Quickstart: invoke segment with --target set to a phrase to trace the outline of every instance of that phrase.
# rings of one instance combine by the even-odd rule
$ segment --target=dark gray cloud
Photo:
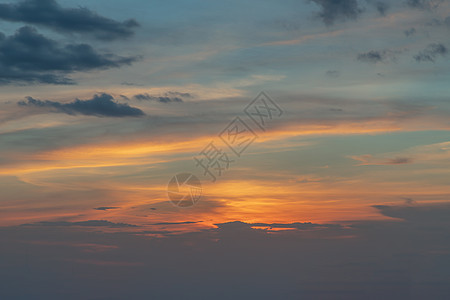
[[[143,86],[143,84],[139,84],[131,82],[125,82],[127,81],[123,82],[122,81],[121,85],[130,86]]]
[[[389,8],[389,5],[387,3],[383,2],[377,2],[376,1],[375,6],[380,15],[385,16]]]
[[[184,101],[180,98],[179,97],[153,96],[146,93],[142,93],[144,94],[138,94],[133,96],[133,98],[134,98],[141,101],[144,100],[154,101],[162,103],[182,102]]]
[[[214,224],[220,229],[227,228],[242,228],[263,227],[267,227],[271,229],[275,228],[282,229],[295,229],[304,230],[322,228],[341,228],[341,225],[337,224],[317,224],[309,222],[305,222],[303,223],[299,222],[291,223],[249,223],[238,221],[231,222]]]
[[[349,19],[352,20],[356,19],[362,11],[358,4],[357,0],[309,0],[320,6],[322,10],[317,14],[323,21],[326,25],[330,25],[334,24],[338,20],[344,21]]]
[[[271,231],[252,229],[250,224],[242,222],[225,223],[219,228],[187,233],[151,230],[141,227],[110,233],[109,227],[56,226],[33,226],[1,227],[0,263],[7,272],[0,272],[2,299],[62,299],[72,300],[97,298],[102,299],[261,299],[394,299],[398,300],[449,299],[450,289],[448,284],[449,274],[450,242],[448,236],[450,225],[448,204],[428,205],[423,203],[410,205],[375,205],[376,212],[395,220],[345,222],[341,228],[311,228],[307,230],[291,230]],[[93,285],[93,277],[85,274],[95,274],[98,279]],[[86,253],[85,249],[97,249],[109,251],[90,251]],[[148,234],[155,234],[162,237],[149,237]],[[229,289],[230,284],[240,288]],[[279,228],[291,225],[282,223]]]
[[[427,48],[415,55],[414,58],[417,62],[435,62],[435,61],[438,57],[447,55],[448,51],[447,47],[444,45],[440,43],[432,43],[427,46]]]
[[[447,16],[444,20],[443,22],[446,26],[450,27],[450,16]]]
[[[437,224],[449,226],[450,224],[450,220],[448,216],[450,212],[450,203],[438,204],[431,204],[429,205],[417,204],[413,201],[408,201],[408,205],[400,205],[396,206],[388,205],[378,205],[372,206],[375,208],[382,214],[389,217],[401,219],[412,223],[421,224],[425,223],[429,225],[435,225]]]
[[[444,0],[407,0],[407,5],[413,8],[420,9],[434,9],[438,7],[443,1]]]
[[[185,221],[181,222],[165,222],[153,223],[150,225],[178,225],[195,224],[202,222],[200,221]]]
[[[109,210],[118,209],[121,207],[96,207],[98,208],[94,208],[94,210],[99,210],[104,211]]]
[[[340,72],[337,70],[328,70],[326,73],[327,76],[329,77],[336,78],[340,76]]]
[[[74,226],[93,227],[102,227],[121,228],[134,227],[138,227],[139,226],[130,224],[122,223],[116,223],[104,220],[90,220],[86,221],[75,222],[59,221],[53,221],[55,222],[47,221],[40,222],[34,223],[24,224],[21,226],[39,226],[60,227],[70,227]]]
[[[168,92],[164,94],[169,97],[171,97],[172,96],[184,98],[193,98],[193,97],[190,93],[186,93],[171,91]]]
[[[433,18],[432,20],[425,23],[426,26],[437,27],[442,26],[446,26],[450,27],[450,16],[445,17],[447,18]]]
[[[47,111],[65,113],[71,115],[75,115],[79,114],[84,115],[89,115],[105,117],[137,117],[145,115],[143,111],[138,108],[128,106],[130,105],[116,102],[112,96],[105,93],[94,95],[92,99],[84,100],[77,99],[69,103],[61,103],[55,101],[35,99],[31,97],[27,97],[27,101],[22,101],[18,102],[19,106],[35,107],[48,110]]]
[[[407,37],[411,36],[415,34],[417,33],[415,32],[417,32],[415,28],[412,28],[405,30],[404,33]]]
[[[363,155],[361,156],[352,156],[352,158],[361,162],[361,165],[397,165],[410,164],[414,162],[414,159],[409,157],[405,157],[383,158],[381,159],[375,158],[371,155]]]
[[[413,198],[407,197],[403,197],[401,198],[405,201],[405,205],[411,205],[416,204],[416,202]]]
[[[376,9],[380,16],[385,16],[390,8],[391,5],[392,4],[383,0],[365,0],[366,3],[370,6]],[[359,3],[363,3],[361,0]]]
[[[308,222],[296,222],[294,223],[251,223],[250,225],[254,227],[266,227],[275,228],[292,229],[296,229],[303,230],[319,228],[342,228],[341,225],[337,224],[319,224]]]
[[[397,55],[402,53],[407,50],[372,50],[370,51],[358,54],[357,59],[358,60],[362,62],[369,63],[380,63],[380,62],[384,63],[393,62],[397,61]]]
[[[20,22],[44,26],[59,31],[88,34],[103,40],[110,40],[129,37],[134,33],[134,29],[139,25],[135,20],[131,19],[123,22],[119,22],[102,16],[86,8],[63,8],[54,0],[26,0],[21,2],[13,4],[0,4],[0,19],[13,22]]]
[[[137,59],[134,57],[122,57],[111,54],[100,54],[87,44],[73,44],[61,45],[55,41],[47,38],[40,34],[32,27],[26,26],[21,28],[14,34],[7,37],[0,31],[0,84],[17,83],[34,83],[69,84],[74,82],[64,75],[77,71],[87,71],[97,69],[117,68],[123,65],[129,65]]]
[[[390,159],[384,163],[390,165],[408,164],[412,163],[413,161],[413,159],[412,158],[404,157],[395,157],[397,158]]]
[[[385,61],[387,57],[387,51],[383,50],[384,51],[379,51],[371,50],[371,51],[364,53],[359,54],[357,58],[360,61],[370,63],[376,63]]]

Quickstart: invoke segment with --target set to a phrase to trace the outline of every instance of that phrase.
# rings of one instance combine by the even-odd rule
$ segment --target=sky
[[[450,225],[448,217],[450,210],[450,101],[450,0],[286,0],[234,1],[0,0],[0,299],[444,299],[450,299]]]

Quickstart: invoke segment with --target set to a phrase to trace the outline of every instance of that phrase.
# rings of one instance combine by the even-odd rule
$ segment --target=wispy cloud
[[[362,62],[371,63],[388,62],[397,60],[396,59],[396,55],[398,52],[387,50],[372,50],[367,52],[358,54],[357,59]]]
[[[45,221],[34,223],[23,224],[22,226],[31,226],[66,227],[71,227],[75,226],[88,227],[102,227],[121,228],[138,227],[137,225],[133,225],[124,223],[116,223],[104,220],[90,220],[86,221],[73,222],[63,221]]]
[[[104,211],[117,209],[121,208],[119,207],[103,206],[101,207],[97,207],[93,209],[97,210]]]
[[[149,93],[144,93],[142,94],[137,94],[132,97],[134,98],[141,101],[143,100],[154,101],[162,103],[168,103],[179,102],[183,102],[182,98],[176,97],[158,96],[154,96],[147,94]]]
[[[366,165],[397,165],[410,164],[414,162],[413,158],[408,157],[404,157],[384,158],[376,158],[369,154],[364,155],[356,156],[351,156],[352,159],[359,161],[361,166]]]
[[[439,57],[446,56],[448,53],[448,49],[444,44],[438,43],[433,43],[428,45],[425,49],[414,56],[414,59],[418,62],[435,62],[435,60]]]

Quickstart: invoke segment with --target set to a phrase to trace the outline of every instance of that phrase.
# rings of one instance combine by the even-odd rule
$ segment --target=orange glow
[[[120,228],[92,228],[104,231],[119,231],[123,230],[140,232],[162,230],[180,232],[212,228],[214,224],[238,220],[250,223],[269,223],[313,222],[321,223],[359,219],[385,219],[369,206],[383,199],[401,198],[404,194],[423,194],[423,185],[379,180],[384,174],[370,176],[361,179],[329,178],[312,177],[304,183],[294,174],[270,174],[258,179],[250,179],[242,174],[259,174],[257,169],[242,170],[232,169],[233,179],[225,176],[215,183],[210,183],[204,178],[204,197],[194,208],[182,209],[172,206],[167,200],[166,187],[170,174],[143,181],[123,180],[114,177],[134,172],[152,170],[158,174],[157,164],[190,160],[211,141],[220,139],[209,135],[201,135],[195,138],[182,137],[148,142],[137,140],[125,143],[115,142],[102,142],[20,156],[20,160],[1,169],[0,175],[15,176],[21,181],[32,185],[47,193],[74,191],[87,193],[92,190],[102,189],[102,193],[95,196],[95,201],[73,201],[71,205],[62,203],[56,198],[43,197],[38,201],[25,203],[30,210],[26,211],[22,205],[10,207],[7,215],[0,214],[2,224],[11,225],[36,222],[44,220],[66,220],[73,222],[92,220],[107,220],[111,222],[133,224],[140,227]],[[323,135],[375,134],[406,129],[388,120],[377,120],[361,123],[349,122],[333,125],[315,125],[301,126],[289,124],[260,135],[251,148],[260,151],[275,151],[293,142],[289,139],[300,136]],[[432,190],[428,194],[442,195],[450,193],[450,188],[441,187]],[[154,225],[154,223],[175,223],[193,220],[202,222],[189,224]],[[115,206],[119,209],[105,210],[93,210],[94,206]],[[32,209],[46,211],[37,215]],[[272,143],[276,140],[276,150]],[[150,210],[154,205],[156,210]]]

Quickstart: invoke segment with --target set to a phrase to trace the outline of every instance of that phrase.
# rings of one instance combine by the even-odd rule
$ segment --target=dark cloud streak
[[[93,209],[95,210],[99,210],[103,211],[117,209],[121,208],[119,207],[111,207],[107,206],[109,207],[97,207]]]
[[[146,93],[142,93],[144,94],[137,94],[132,97],[140,101],[146,100],[159,102],[162,103],[169,103],[176,102],[180,103],[184,101],[181,98],[177,97],[169,97],[163,96],[165,97],[159,96],[153,96]]]
[[[90,227],[104,227],[119,228],[137,227],[139,226],[130,224],[122,223],[114,223],[109,221],[103,220],[90,220],[86,221],[75,222],[59,221],[45,221],[34,223],[24,224],[20,226],[37,226],[60,227],[71,227],[75,226]]]
[[[22,101],[18,102],[18,106],[24,106],[41,108],[53,112],[57,112],[72,115],[90,115],[104,117],[137,117],[145,115],[143,111],[138,108],[131,107],[127,104],[117,103],[111,95],[104,93],[102,94],[94,95],[93,99],[83,100],[77,99],[69,103],[62,103],[54,101],[35,99],[31,97],[27,97],[27,101]]]

